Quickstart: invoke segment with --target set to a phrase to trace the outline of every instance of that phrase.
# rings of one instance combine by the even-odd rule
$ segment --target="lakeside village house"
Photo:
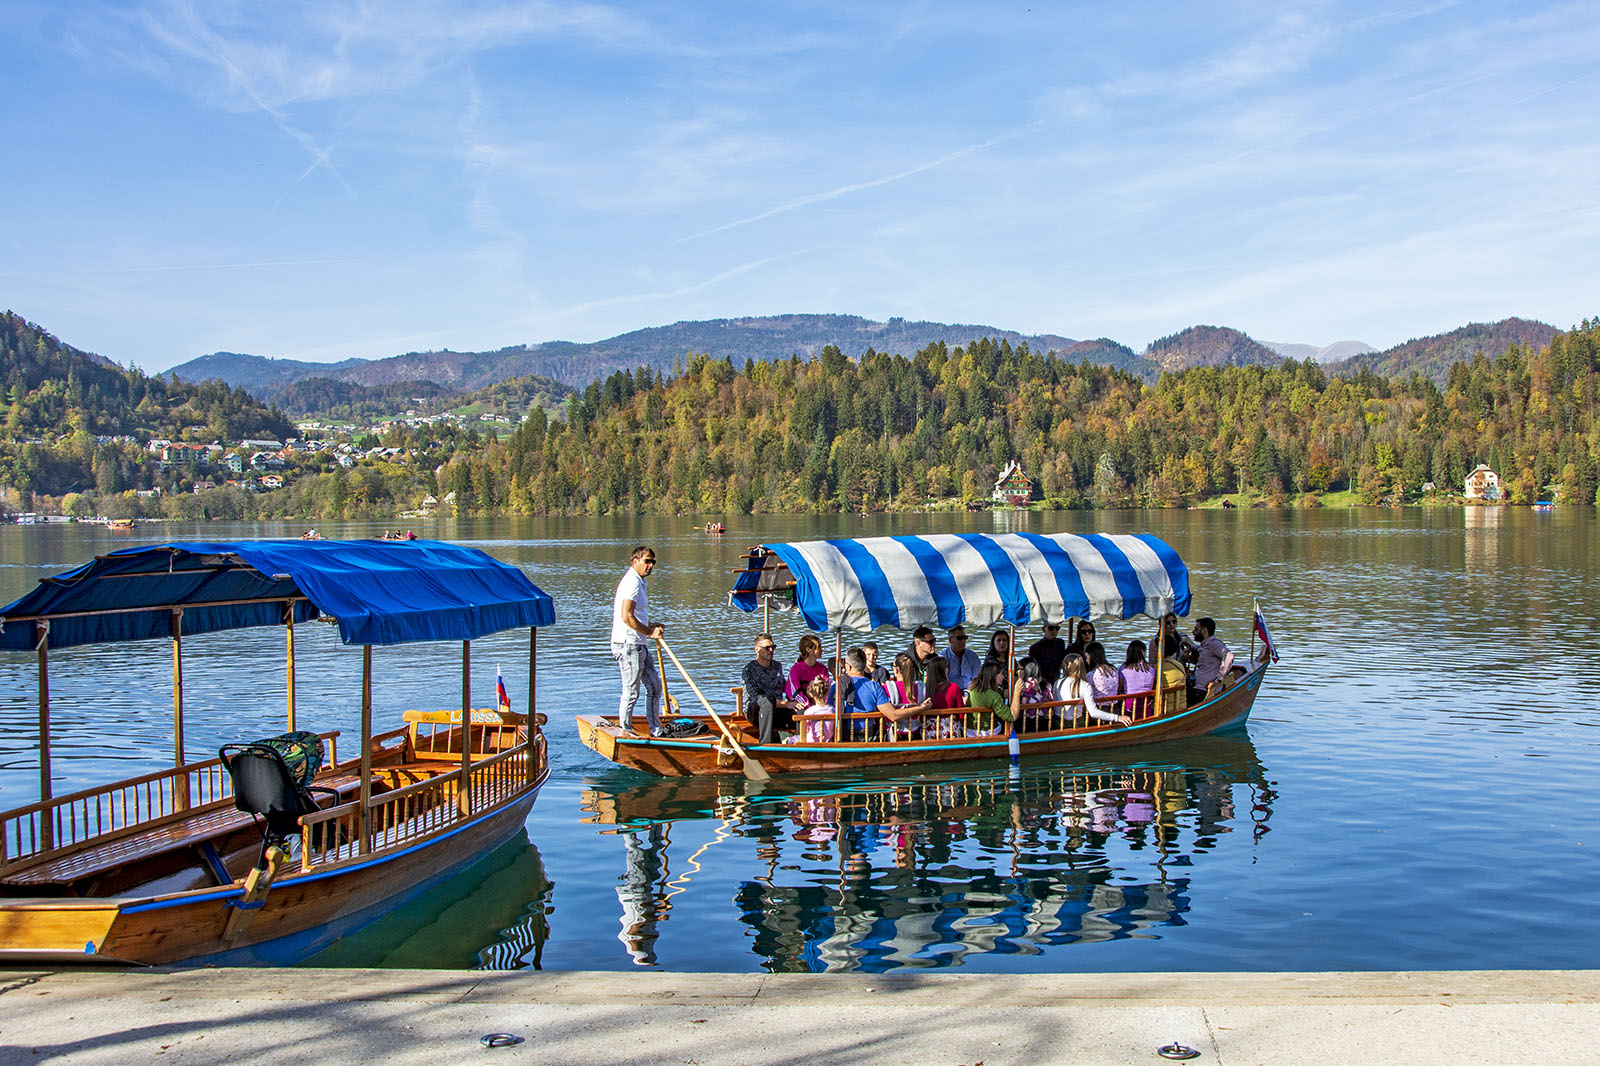
[[[1502,489],[1499,477],[1488,465],[1479,463],[1465,479],[1464,496],[1468,499],[1479,499],[1492,502],[1499,501],[1502,497]]]
[[[1037,497],[1037,484],[1025,474],[1017,461],[1011,460],[1001,473],[992,490],[992,500],[998,504],[1012,506],[1026,506]]]

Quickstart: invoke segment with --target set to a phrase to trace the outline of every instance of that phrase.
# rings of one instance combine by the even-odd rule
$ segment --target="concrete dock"
[[[0,972],[0,1066],[44,1062],[111,1066],[158,1061],[167,1065],[381,1063],[387,1066],[436,1066],[457,1062],[575,1066],[802,1064],[806,1066],[1018,1066],[1163,1062],[1156,1048],[1176,1042],[1200,1051],[1199,1064],[1403,1063],[1407,1066],[1600,1062],[1600,970],[1273,974],[839,975],[207,969],[139,972],[37,971]],[[525,1038],[516,1046],[485,1049],[479,1039],[494,1032]]]

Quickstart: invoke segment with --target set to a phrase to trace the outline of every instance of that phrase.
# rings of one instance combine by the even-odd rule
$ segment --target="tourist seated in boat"
[[[831,682],[833,673],[819,661],[822,649],[821,641],[816,635],[808,633],[801,637],[798,646],[799,657],[789,670],[786,694],[789,699],[793,700],[806,691],[813,679],[820,676],[826,682]]]
[[[1112,700],[1122,691],[1119,672],[1108,663],[1103,644],[1097,640],[1090,642],[1086,649],[1085,661],[1088,678],[1097,700]]]
[[[1179,633],[1178,617],[1176,613],[1170,612],[1163,616],[1157,633],[1153,635],[1147,647],[1147,654],[1155,655],[1159,644],[1162,657],[1172,657],[1183,661],[1189,642]]]
[[[1204,701],[1211,692],[1211,688],[1223,677],[1232,665],[1233,656],[1221,639],[1216,634],[1215,621],[1209,617],[1202,617],[1196,621],[1193,630],[1193,642],[1187,654],[1194,665],[1193,681],[1189,691],[1189,702],[1193,704]]]
[[[965,704],[963,688],[948,677],[945,657],[929,660],[924,669],[924,690],[930,705],[930,711],[934,712],[961,708]],[[957,735],[957,727],[960,723],[959,716],[945,715],[934,715],[924,719],[923,736],[947,737]]]
[[[917,667],[919,680],[921,679],[925,663],[931,658],[939,655],[936,638],[934,632],[930,627],[925,625],[914,628],[912,643],[908,651]]]
[[[1092,623],[1086,620],[1080,620],[1075,627],[1073,639],[1066,647],[1063,659],[1068,655],[1076,654],[1083,657],[1087,660],[1087,651],[1088,645],[1097,639],[1096,629]]]
[[[1018,662],[1015,674],[1012,708],[1014,714],[1019,714],[1031,722],[1036,723],[1052,712],[1041,705],[1054,701],[1054,693],[1044,681],[1039,663],[1030,656],[1025,656]]]
[[[861,646],[867,658],[867,675],[881,684],[887,683],[891,678],[890,671],[879,663],[879,649],[877,643],[869,641],[862,644]]]
[[[1143,641],[1135,639],[1130,642],[1126,650],[1124,663],[1119,672],[1120,691],[1125,694],[1151,692],[1155,686],[1155,670],[1147,661],[1146,647]],[[1136,709],[1142,712],[1148,711],[1152,697],[1137,701]]]
[[[947,645],[942,654],[946,680],[956,685],[963,691],[970,687],[983,663],[979,655],[968,646],[966,630],[958,624],[947,631]]]
[[[799,731],[797,735],[786,739],[784,743],[823,743],[833,741],[835,734],[834,709],[829,699],[829,681],[820,675],[813,679],[796,703],[795,719]]]
[[[1060,623],[1047,620],[1043,624],[1043,637],[1029,647],[1027,654],[1039,664],[1042,679],[1053,691],[1058,684],[1061,674],[1061,667],[1067,653],[1066,643],[1059,637]]]
[[[924,703],[926,695],[925,683],[918,679],[918,671],[909,654],[902,652],[895,657],[892,675],[884,685],[891,701],[898,707],[916,706]],[[897,734],[904,739],[918,734],[920,722],[915,718],[906,718],[898,722]],[[943,659],[938,656],[928,659],[928,666],[937,661],[942,665]],[[927,700],[928,705],[931,709],[931,700]]]
[[[770,634],[762,633],[754,640],[755,657],[744,666],[741,677],[745,692],[746,714],[757,727],[758,743],[773,744],[778,730],[793,730],[795,703],[784,695],[786,678],[783,668],[774,661],[775,644]]]
[[[844,657],[845,679],[843,713],[853,716],[847,727],[847,734],[853,739],[864,739],[877,730],[870,730],[866,716],[875,712],[890,722],[898,722],[922,713],[930,706],[926,699],[908,706],[897,705],[883,685],[867,677],[865,673],[866,660],[864,652],[857,646],[848,650]],[[830,692],[830,701],[837,697]]]
[[[1060,698],[1070,704],[1082,702],[1081,714],[1075,707],[1069,707],[1067,712],[1080,722],[1102,721],[1125,725],[1132,724],[1129,716],[1101,709],[1095,702],[1093,689],[1088,679],[1086,661],[1081,655],[1070,654],[1065,661],[1063,678],[1060,688]]]
[[[994,663],[999,666],[1003,674],[1009,669],[1011,657],[1011,646],[1009,630],[1002,629],[995,632],[992,637],[983,663],[984,667]]]
[[[996,734],[1015,720],[1011,697],[1005,692],[1007,669],[1003,661],[986,660],[968,692],[967,705],[972,710],[966,717],[965,734],[971,736]]]

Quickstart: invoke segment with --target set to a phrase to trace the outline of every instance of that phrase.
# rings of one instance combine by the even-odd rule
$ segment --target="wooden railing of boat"
[[[300,867],[303,872],[355,861],[373,853],[416,844],[441,835],[513,799],[538,783],[548,759],[545,735],[539,730],[531,738],[474,762],[467,778],[469,806],[464,813],[456,799],[464,771],[440,759],[431,768],[415,762],[406,764],[410,772],[424,776],[422,780],[371,796],[364,812],[359,800],[302,816]]]
[[[233,797],[231,777],[216,758],[123,780],[9,811],[0,817],[0,879],[16,867],[47,861],[81,849],[177,823],[195,815],[231,805]],[[327,743],[329,772],[338,767],[337,746],[338,730],[318,734]],[[375,742],[393,738],[403,730],[374,738]]]
[[[903,731],[901,724],[890,721],[877,712],[847,713],[840,716],[844,734],[840,739],[856,742],[891,742],[915,739],[943,739],[981,734],[966,733],[966,721],[972,715],[986,715],[992,720],[995,735],[1008,732],[1008,725],[985,707],[963,706],[959,708],[931,710],[918,714],[918,732]],[[1024,705],[1015,726],[1019,738],[1043,734],[1068,735],[1108,728],[1116,723],[1089,718],[1083,714],[1083,700],[1063,701],[1058,700]],[[1155,709],[1154,690],[1096,698],[1096,704],[1100,709],[1127,716],[1135,723],[1159,717]],[[1182,709],[1180,704],[1169,698],[1167,712]],[[833,715],[820,718],[824,726],[832,726]],[[1183,692],[1165,694],[1182,698]]]

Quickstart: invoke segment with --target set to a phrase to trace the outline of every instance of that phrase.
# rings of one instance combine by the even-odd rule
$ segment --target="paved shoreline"
[[[39,970],[0,972],[0,1064],[54,1062],[122,1066],[128,1062],[299,1064],[329,1062],[433,1066],[467,1057],[493,1063],[732,1066],[754,1063],[953,1065],[1161,1063],[1155,1048],[1176,1041],[1201,1051],[1201,1063],[1524,1063],[1589,1060],[1600,1046],[1600,970],[1310,973],[980,975],[949,972],[887,975],[731,974],[248,969],[112,972]],[[494,1031],[524,1036],[519,1046],[486,1050],[478,1038]]]

